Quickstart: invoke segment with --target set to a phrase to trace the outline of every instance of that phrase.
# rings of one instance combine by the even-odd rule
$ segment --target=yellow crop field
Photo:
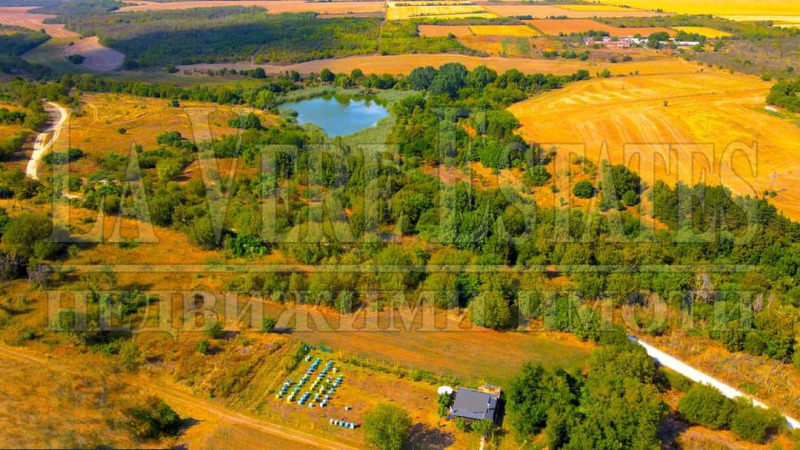
[[[684,32],[694,34],[699,34],[708,38],[718,38],[731,36],[731,34],[726,32],[706,27],[700,27],[684,26],[682,27],[672,27],[673,29]]]
[[[471,26],[470,28],[474,34],[478,35],[501,36],[507,36],[524,37],[537,36],[539,33],[529,27],[522,25],[501,25],[497,26],[486,25],[482,26]]]
[[[582,5],[558,5],[559,8],[565,9],[573,11],[629,11],[632,9],[620,6],[602,5],[580,4]]]
[[[408,20],[414,18],[434,17],[444,19],[473,17],[484,18],[493,18],[498,17],[494,14],[489,12],[483,7],[466,2],[433,1],[435,2],[417,2],[418,4],[407,2],[389,2],[386,14],[386,20]]]
[[[773,190],[779,193],[772,201],[785,214],[794,219],[800,218],[800,192],[792,188],[800,182],[800,173],[785,163],[795,158],[800,129],[791,121],[768,113],[763,102],[771,86],[757,78],[706,69],[703,73],[599,79],[573,84],[561,90],[549,92],[511,106],[509,110],[521,121],[523,137],[543,144],[582,143],[586,145],[586,157],[592,160],[607,159],[614,163],[631,163],[630,154],[636,151],[643,155],[667,154],[667,165],[658,158],[640,157],[633,161],[633,166],[650,185],[657,179],[673,184],[679,180],[691,184],[704,180],[709,184],[724,184],[737,194],[759,196],[765,190]],[[757,159],[752,152],[754,146],[758,149]]]
[[[691,1],[681,0],[604,0],[604,2],[613,5],[624,5],[636,8],[652,10],[658,9],[668,12],[686,14],[738,15],[800,15],[800,2],[793,0],[767,0],[755,2],[751,0],[695,0]]]
[[[800,24],[800,15],[722,15],[718,17],[725,19],[742,22],[760,22],[771,21],[777,25],[794,24]]]

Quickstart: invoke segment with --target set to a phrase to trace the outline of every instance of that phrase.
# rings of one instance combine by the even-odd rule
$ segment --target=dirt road
[[[219,428],[223,428],[226,434],[233,434],[246,440],[244,447],[239,446],[237,442],[229,442],[223,443],[233,448],[264,448],[275,444],[286,443],[281,447],[292,448],[321,448],[341,450],[353,450],[357,448],[348,445],[305,433],[301,431],[262,421],[231,410],[207,400],[200,399],[175,387],[164,385],[148,377],[126,376],[125,381],[138,386],[143,390],[158,395],[180,413],[199,422],[198,428],[208,423],[216,424]],[[52,370],[74,373],[69,369],[58,364],[57,360],[38,357],[19,349],[0,345],[0,358],[8,359],[22,364],[46,366]],[[207,439],[194,439],[192,443],[204,447],[203,443],[218,447],[220,443],[212,443]],[[192,434],[193,425],[186,434]],[[193,449],[195,445],[188,445]],[[244,432],[243,428],[250,432]]]
[[[55,123],[47,128],[38,135],[34,144],[34,150],[26,168],[26,176],[33,179],[38,180],[39,167],[45,154],[59,138],[61,130],[69,116],[67,109],[55,103],[48,102],[46,108],[52,118],[56,117]]]

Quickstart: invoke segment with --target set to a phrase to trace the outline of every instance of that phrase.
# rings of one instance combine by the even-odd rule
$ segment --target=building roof
[[[462,388],[456,392],[456,396],[451,411],[453,416],[476,420],[490,419],[494,420],[499,395]]]

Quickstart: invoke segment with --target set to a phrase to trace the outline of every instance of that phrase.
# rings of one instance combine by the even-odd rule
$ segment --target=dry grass
[[[697,0],[693,1],[677,0],[605,0],[605,3],[613,5],[626,5],[634,8],[649,9],[660,9],[667,12],[690,14],[735,15],[800,15],[800,2],[793,0],[767,0],[755,2],[750,0]]]
[[[694,27],[687,26],[683,27],[673,27],[675,30],[693,34],[699,34],[708,38],[719,38],[731,36],[731,33],[726,32],[707,27]]]
[[[588,19],[572,19],[568,20],[548,19],[542,20],[527,20],[526,23],[532,25],[547,35],[554,35],[578,33],[584,33],[591,30],[598,31],[607,31],[611,36],[622,37],[633,36],[637,34],[644,36],[648,36],[652,33],[657,32],[666,32],[673,36],[677,34],[674,30],[662,27],[622,28],[615,27],[592,20]]]
[[[65,57],[76,54],[82,55],[85,59],[81,65],[92,70],[104,72],[111,71],[118,69],[122,66],[125,58],[124,54],[116,50],[105,47],[99,43],[99,37],[93,36],[76,41],[74,45],[67,46],[62,55]]]
[[[493,18],[497,15],[488,12],[483,7],[466,2],[431,1],[427,1],[420,4],[414,4],[414,2],[388,2],[388,7],[386,13],[386,20],[406,20],[427,17],[445,19],[468,17],[487,18]]]
[[[607,150],[607,159],[621,164],[623,152],[638,149],[650,154],[668,144],[672,144],[669,167],[660,161],[641,161],[641,167],[634,167],[651,186],[655,179],[673,183],[679,180],[692,184],[705,180],[709,184],[724,184],[737,194],[760,196],[766,189],[778,191],[778,196],[771,200],[789,217],[800,219],[800,194],[792,188],[800,182],[800,173],[785,162],[794,159],[800,130],[793,122],[770,114],[764,110],[768,84],[754,77],[710,71],[704,73],[630,77],[622,79],[596,79],[571,85],[562,90],[550,92],[512,106],[508,109],[520,119],[525,137],[541,143],[584,143],[589,159],[598,160],[602,148]],[[743,152],[733,152],[734,145],[758,146],[758,158],[749,161]],[[707,162],[700,155],[700,151],[711,151]]]
[[[256,6],[264,8],[269,12],[276,14],[294,12],[314,12],[324,15],[359,14],[370,13],[382,13],[385,9],[385,3],[374,1],[344,1],[322,2],[309,2],[298,0],[266,1],[255,1],[224,0],[220,1],[190,1],[168,2],[139,2],[134,6],[123,7],[119,11],[154,11],[229,6]]]
[[[538,33],[529,27],[521,25],[504,25],[497,26],[485,25],[483,26],[471,26],[470,28],[474,34],[479,35],[500,36],[529,37],[538,35]]]
[[[27,11],[36,8],[28,6],[21,7],[0,7],[0,24],[4,25],[15,26],[36,30],[45,29],[46,33],[52,37],[78,37],[78,34],[65,29],[63,24],[44,24],[43,19],[55,17],[54,15],[40,14],[32,14]]]
[[[544,19],[553,16],[565,16],[569,18],[615,17],[649,17],[661,14],[655,12],[626,9],[622,11],[597,11],[569,10],[561,7],[550,5],[531,5],[517,4],[511,5],[490,3],[485,5],[489,11],[503,17],[529,15],[533,18],[537,18]]]
[[[467,36],[472,36],[473,34],[469,26],[455,26],[433,25],[419,25],[418,30],[421,36],[428,37],[446,37],[452,34],[458,37]]]
[[[135,144],[142,145],[145,150],[155,150],[158,146],[156,139],[159,134],[166,131],[178,131],[185,137],[191,139],[202,139],[206,136],[195,136],[197,129],[193,128],[190,113],[195,110],[210,110],[207,124],[213,138],[225,134],[236,134],[238,130],[228,127],[228,120],[236,116],[239,110],[234,107],[196,102],[182,102],[180,108],[169,107],[168,100],[109,94],[83,95],[81,108],[84,113],[82,117],[71,117],[69,123],[68,146],[82,148],[87,156],[71,164],[70,169],[82,174],[88,174],[100,170],[98,160],[113,151],[121,155],[128,155]],[[272,119],[262,113],[262,122],[268,124]],[[120,128],[126,129],[124,135],[119,132]]]

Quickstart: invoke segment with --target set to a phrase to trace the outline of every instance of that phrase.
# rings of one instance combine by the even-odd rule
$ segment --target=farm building
[[[499,389],[493,392],[486,392],[479,390],[460,388],[456,393],[449,418],[461,417],[470,420],[482,420],[487,419],[495,421],[498,402],[500,397],[500,393]]]

